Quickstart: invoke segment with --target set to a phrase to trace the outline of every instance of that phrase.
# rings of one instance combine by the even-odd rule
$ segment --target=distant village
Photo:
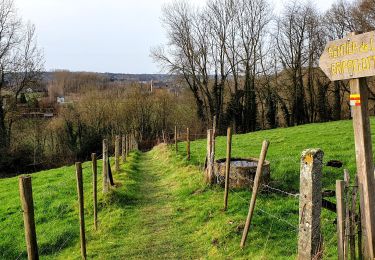
[[[56,88],[55,77],[56,72],[44,72],[41,84],[31,87],[22,90],[18,97],[18,105],[19,116],[26,118],[43,118],[47,119],[56,116],[59,107],[79,102],[79,96],[73,91],[65,91],[64,86]],[[181,86],[177,86],[173,76],[162,74],[131,74],[109,73],[97,73],[75,72],[67,72],[72,75],[82,73],[94,75],[100,78],[110,86],[116,87],[137,83],[152,94],[152,92],[167,91],[176,95],[177,96],[181,91]],[[12,92],[5,91],[4,96],[4,108],[11,102]]]

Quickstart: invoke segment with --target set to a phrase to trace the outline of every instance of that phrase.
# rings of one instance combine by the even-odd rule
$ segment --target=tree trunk
[[[243,130],[244,132],[255,131],[256,129],[256,121],[257,115],[256,102],[256,98],[254,82],[253,76],[250,71],[250,66],[246,65],[245,83],[244,90],[244,99],[243,120]]]
[[[7,146],[7,133],[5,123],[5,112],[3,106],[3,99],[0,95],[0,149],[2,148],[6,148]]]
[[[335,120],[340,120],[341,118],[341,104],[340,87],[340,82],[336,81],[334,83],[334,88],[333,92],[334,96],[333,106],[332,113],[332,119]]]

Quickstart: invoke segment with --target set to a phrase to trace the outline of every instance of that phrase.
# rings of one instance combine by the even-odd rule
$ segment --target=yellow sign
[[[323,53],[319,61],[319,66],[332,81],[354,78],[366,77],[375,75],[375,31],[367,33],[347,36],[347,38],[333,41],[327,43]]]

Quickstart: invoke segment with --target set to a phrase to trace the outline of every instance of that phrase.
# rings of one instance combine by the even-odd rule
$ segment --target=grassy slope
[[[76,258],[73,256],[79,256],[79,238],[78,207],[76,187],[75,170],[75,166],[68,166],[66,167],[44,171],[34,174],[32,179],[35,214],[39,252],[43,259],[55,259],[65,249],[70,252],[70,258]],[[24,259],[26,255],[25,243],[23,229],[23,222],[18,193],[18,177],[0,180],[0,259]],[[93,227],[92,183],[91,162],[87,162],[83,164],[83,170],[86,224],[88,241],[95,234],[91,231]],[[102,186],[101,177],[101,169],[102,160],[98,161],[98,207],[101,212],[111,207],[106,207],[111,198],[104,198],[101,193]],[[122,172],[125,170],[130,171],[133,164],[131,162],[122,166]],[[132,153],[130,161],[136,160],[138,153]],[[127,190],[127,196],[132,196],[131,190]],[[128,183],[128,187],[131,187],[131,183]],[[120,174],[115,174],[116,177]]]
[[[146,154],[133,153],[130,163],[123,165],[121,173],[114,175],[119,187],[107,198],[103,198],[100,194],[99,231],[92,231],[92,217],[90,163],[84,163],[84,172],[86,203],[86,219],[89,258],[109,259],[114,258],[197,258],[207,256],[211,258],[250,258],[254,259],[295,258],[297,251],[297,234],[294,229],[298,222],[298,199],[272,194],[261,194],[258,200],[248,245],[244,250],[239,250],[242,227],[246,216],[250,192],[244,191],[230,192],[229,209],[226,213],[221,212],[223,193],[219,187],[208,188],[203,185],[200,167],[204,160],[206,140],[192,142],[192,159],[189,163],[184,160],[184,144],[180,143],[178,156],[161,146]],[[268,138],[271,142],[267,159],[271,161],[272,186],[291,191],[298,191],[300,154],[303,149],[313,147],[323,148],[325,155],[325,161],[338,158],[353,174],[355,167],[355,156],[351,120],[331,123],[308,125],[285,129],[279,129],[233,136],[233,156],[240,157],[255,156],[259,154],[262,139]],[[59,169],[47,171],[33,175],[34,200],[36,207],[37,231],[40,250],[45,259],[79,259],[79,235],[77,223],[77,209],[74,167],[64,167]],[[0,259],[14,259],[24,250],[24,241],[16,178],[0,180]],[[334,215],[324,210],[322,219],[326,258],[336,258]],[[324,167],[324,188],[333,188],[336,179],[341,178],[343,171]],[[225,149],[225,137],[219,137],[217,143],[217,157],[224,157]]]

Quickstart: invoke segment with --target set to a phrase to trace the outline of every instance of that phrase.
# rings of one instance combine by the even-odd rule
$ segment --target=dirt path
[[[136,235],[137,239],[142,239],[128,249],[129,257],[133,258],[164,259],[175,259],[179,258],[179,250],[183,245],[181,240],[177,241],[174,239],[177,235],[178,229],[173,221],[173,211],[171,205],[175,199],[170,188],[172,183],[168,183],[162,175],[166,173],[160,165],[155,165],[155,161],[149,153],[146,153],[141,155],[138,167],[138,173],[141,180],[139,191],[142,195],[136,206],[136,211],[137,219],[134,227],[138,230]]]

